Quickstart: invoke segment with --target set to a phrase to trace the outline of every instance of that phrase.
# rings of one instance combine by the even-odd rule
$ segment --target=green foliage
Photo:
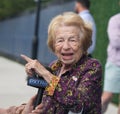
[[[108,22],[110,17],[119,12],[120,11],[119,0],[98,0],[100,1],[96,0],[91,0],[91,11],[95,19],[97,27],[97,40],[96,49],[93,55],[95,58],[99,59],[102,64],[103,68],[103,81],[104,79],[104,68],[107,57],[107,47],[108,43],[107,28]],[[118,97],[116,94],[114,98],[113,97],[113,102],[118,103]]]
[[[18,14],[24,10],[35,5],[35,4],[34,0],[0,0],[0,20],[2,20],[6,18],[8,18],[14,16]]]
[[[107,25],[110,17],[119,12],[120,8],[118,4],[119,0],[101,0],[99,1],[95,0],[91,0],[92,4],[90,5],[92,5],[91,8],[91,12],[92,12],[96,22],[97,28],[97,42],[96,49],[94,55],[94,57],[98,58],[101,62],[103,65],[104,66],[106,59],[107,55],[105,54],[107,54],[106,50],[108,42],[107,33]]]
[[[35,0],[0,0],[0,20],[3,20],[7,18],[13,17],[17,15],[18,15],[24,11],[30,9],[28,10],[35,8],[36,7],[36,3]],[[46,5],[52,1],[54,0],[42,0],[44,1],[40,0],[42,1],[42,7],[48,6]]]

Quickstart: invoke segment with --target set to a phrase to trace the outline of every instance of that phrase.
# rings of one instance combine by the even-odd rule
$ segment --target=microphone
[[[41,75],[41,77],[39,76],[35,76],[37,75],[30,77],[27,78],[27,85],[30,86],[38,88],[38,90],[35,102],[34,103],[34,110],[35,108],[35,107],[41,103],[43,94],[45,89],[48,84],[44,79]],[[45,67],[46,69],[52,73],[53,72],[50,67]]]

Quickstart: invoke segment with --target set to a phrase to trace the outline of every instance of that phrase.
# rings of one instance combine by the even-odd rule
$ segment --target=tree
[[[34,0],[1,0],[0,3],[0,20],[1,20],[12,17],[17,15],[23,11],[29,8],[34,7],[35,7],[35,3]]]

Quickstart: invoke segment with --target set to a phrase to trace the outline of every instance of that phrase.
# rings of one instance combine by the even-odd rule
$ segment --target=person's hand
[[[21,55],[22,58],[27,62],[25,66],[25,69],[28,76],[33,76],[35,73],[39,75],[40,76],[41,76],[49,83],[50,83],[53,76],[53,74],[46,69],[38,60],[34,60],[24,55]]]
[[[7,114],[18,114],[16,113],[17,107],[18,106],[12,106],[7,109]]]
[[[26,104],[21,104],[21,105],[17,107],[16,112],[15,114],[22,114],[26,106]]]
[[[33,106],[36,96],[36,95],[32,97],[26,105],[25,104],[23,108],[23,106],[19,107],[17,111],[16,110],[16,114],[39,114],[43,111],[42,108],[43,108],[43,104],[38,105],[33,111],[34,104]],[[20,112],[21,112],[22,113],[20,113]]]
[[[19,114],[19,113],[22,114],[28,114],[32,112],[34,105],[33,106],[36,96],[37,95],[34,96],[30,99],[26,105],[23,106],[25,107],[22,106],[18,108],[17,113]],[[20,113],[20,112],[21,112],[22,113]]]
[[[42,64],[41,65],[39,61],[35,59],[36,60],[34,60],[30,58],[25,55],[21,55],[22,58],[27,62],[25,66],[26,74],[27,72],[28,76],[31,76],[35,74],[33,73],[36,73],[40,75],[40,76],[44,75],[45,71],[47,71],[43,65]]]
[[[43,110],[43,104],[42,103],[36,107],[35,110],[34,110],[30,113],[28,114],[42,114]]]
[[[16,106],[12,106],[6,109],[2,108],[0,108],[0,114],[16,114],[17,107]]]
[[[0,108],[0,114],[7,114],[7,110],[3,108]]]

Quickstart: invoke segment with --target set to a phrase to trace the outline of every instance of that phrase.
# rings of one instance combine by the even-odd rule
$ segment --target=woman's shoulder
[[[49,66],[53,71],[55,71],[59,68],[61,67],[61,62],[59,60],[56,60],[52,61],[49,65]]]
[[[90,77],[92,76],[93,78],[95,76],[96,77],[97,75],[97,79],[101,78],[102,76],[102,66],[99,60],[98,60],[94,58],[90,58],[88,57],[85,61],[83,65],[83,73],[89,74],[85,76]],[[81,69],[81,65],[79,68]]]
[[[49,67],[50,67],[55,64],[56,64],[58,60],[56,60],[52,61],[49,65]]]
[[[96,63],[101,64],[100,60],[96,59],[97,58],[88,57],[88,61],[91,63]]]
[[[88,57],[86,61],[86,65],[90,68],[95,68],[100,67],[101,69],[102,65],[101,62],[97,59],[96,58],[92,58]]]

